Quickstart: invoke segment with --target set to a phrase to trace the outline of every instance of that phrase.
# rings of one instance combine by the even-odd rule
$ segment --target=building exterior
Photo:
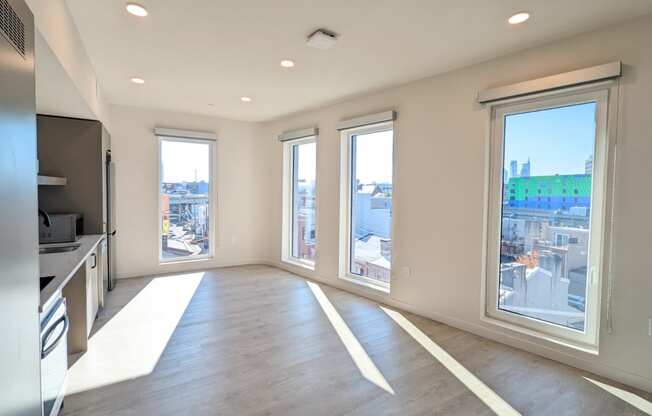
[[[588,252],[591,175],[579,174],[575,175],[564,175],[510,178],[504,189],[505,196],[501,226],[501,260],[499,306],[503,309],[582,330],[584,325],[587,271],[586,264]]]
[[[531,171],[531,162],[529,158],[528,161],[521,166],[521,170],[520,175],[522,177],[530,177]]]
[[[508,195],[507,206],[511,208],[570,211],[573,207],[585,208],[581,210],[574,210],[574,214],[583,214],[588,217],[589,211],[592,180],[591,175],[580,174],[576,175],[565,175],[522,177],[511,178],[505,187]]]
[[[316,255],[316,223],[315,219],[316,207],[316,203],[315,186],[314,182],[309,183],[301,182],[297,184],[298,190],[294,195],[294,214],[296,217],[295,227],[293,230],[293,241],[292,256],[301,259],[314,260]]]
[[[585,162],[585,174],[587,175],[591,175],[593,170],[593,155],[592,155],[588,157]]]
[[[385,191],[381,185],[372,184],[370,185],[359,185],[354,197],[355,217],[355,226],[354,228],[356,237],[363,237],[370,234],[376,235],[388,239],[391,237],[391,212],[392,208],[391,189],[385,185]]]
[[[356,193],[354,194],[353,207],[355,212],[353,228],[355,237],[351,267],[353,273],[363,275],[382,282],[389,282],[391,267],[391,230],[392,208],[392,185],[387,183],[381,184],[358,184]]]
[[[208,195],[209,185],[206,181],[198,182],[163,183],[161,187],[162,232],[162,257],[190,256],[209,253],[209,199]]]
[[[511,162],[510,160],[510,166],[509,179],[514,178],[519,176],[518,173],[518,163],[516,160],[512,160]]]

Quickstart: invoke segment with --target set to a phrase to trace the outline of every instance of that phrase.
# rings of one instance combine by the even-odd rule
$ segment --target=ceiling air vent
[[[0,28],[4,36],[9,40],[22,56],[25,56],[25,27],[20,18],[10,5],[7,0],[0,0]]]

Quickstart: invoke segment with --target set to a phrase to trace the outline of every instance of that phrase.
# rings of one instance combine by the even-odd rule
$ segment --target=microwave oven
[[[56,243],[73,242],[77,240],[83,233],[83,216],[79,213],[71,213],[67,214],[50,214],[50,227],[46,226],[43,222],[39,222],[39,243],[42,244]]]

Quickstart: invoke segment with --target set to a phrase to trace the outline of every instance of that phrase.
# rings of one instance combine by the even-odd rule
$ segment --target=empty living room
[[[316,416],[438,415],[607,416],[652,415],[652,186],[652,26],[652,0],[352,0],[193,0],[0,0],[0,215],[0,416]]]

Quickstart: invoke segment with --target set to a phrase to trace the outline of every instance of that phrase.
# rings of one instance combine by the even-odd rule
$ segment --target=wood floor
[[[460,365],[447,366],[433,355],[433,348],[441,348],[458,363],[515,411],[522,415],[637,415],[645,413],[591,382],[584,377],[635,393],[646,403],[652,396],[525,352],[407,313],[391,314],[366,299],[323,285],[310,286],[306,280],[290,273],[266,266],[250,266],[215,270],[182,277],[139,278],[120,281],[94,327],[89,351],[72,366],[69,385],[74,392],[66,396],[63,415],[411,415],[492,415],[491,396],[475,394],[468,379],[456,372]],[[400,325],[397,316],[428,337],[420,338]],[[424,342],[437,347],[424,348]],[[150,311],[143,316],[142,307]],[[365,363],[371,370],[363,370]]]

